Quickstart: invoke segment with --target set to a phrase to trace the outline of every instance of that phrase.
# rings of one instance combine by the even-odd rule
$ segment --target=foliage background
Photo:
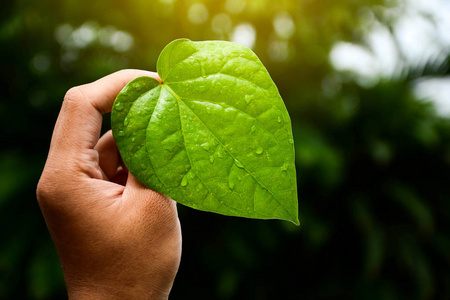
[[[172,293],[171,299],[450,299],[450,121],[434,103],[421,98],[416,88],[429,78],[448,78],[450,71],[450,42],[438,39],[450,32],[450,25],[428,12],[427,6],[440,5],[450,20],[448,1],[432,1],[417,10],[423,21],[428,23],[439,47],[432,48],[430,42],[412,32],[406,48],[396,28],[400,18],[411,13],[412,1],[354,0],[253,0],[160,0],[100,1],[49,0],[35,1],[17,0],[4,2],[0,11],[0,127],[2,138],[0,159],[0,299],[66,299],[60,266],[35,198],[35,187],[44,164],[53,128],[64,94],[70,87],[92,81],[122,68],[155,69],[158,54],[167,43],[176,38],[185,37],[195,40],[217,39],[236,40],[251,46],[266,66],[276,83],[292,117],[296,148],[299,196],[300,228],[283,221],[258,221],[219,216],[179,207],[184,243],[182,262]],[[391,39],[391,44],[373,44],[369,39],[375,27]],[[339,55],[339,49],[359,46],[355,55]],[[356,59],[363,49],[365,59],[372,57],[368,68],[361,70],[364,63]],[[383,60],[384,54],[396,53],[394,61]],[[421,43],[427,49],[436,49],[433,53],[419,51]],[[450,94],[444,94],[444,101],[450,102]],[[105,115],[105,131],[110,126]],[[390,45],[394,51],[382,52]]]

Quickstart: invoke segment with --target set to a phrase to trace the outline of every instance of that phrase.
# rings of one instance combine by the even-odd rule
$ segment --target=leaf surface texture
[[[112,127],[114,137],[124,162],[132,174],[145,185],[170,197],[180,203],[197,209],[228,215],[264,219],[283,219],[298,224],[296,177],[293,139],[289,115],[276,87],[267,71],[258,58],[251,50],[239,44],[221,41],[194,42],[184,39],[174,41],[165,47],[158,60],[157,70],[162,82],[150,77],[139,77],[129,83],[117,97],[112,110]]]

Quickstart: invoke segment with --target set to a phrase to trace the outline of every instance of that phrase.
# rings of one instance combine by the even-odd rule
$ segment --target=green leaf
[[[164,48],[158,60],[157,70],[162,82],[150,77],[139,77],[129,83],[116,98],[112,112],[112,127],[114,137],[125,164],[133,175],[145,185],[170,197],[180,203],[201,210],[228,215],[262,219],[285,219],[299,225],[293,138],[289,115],[276,87],[267,71],[258,58],[251,50],[239,44],[221,41],[193,42],[184,38],[172,42]]]

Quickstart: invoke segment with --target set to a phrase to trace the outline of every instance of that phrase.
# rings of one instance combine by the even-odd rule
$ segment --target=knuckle
[[[48,201],[52,196],[54,193],[53,188],[54,190],[53,185],[48,177],[44,172],[41,177],[38,183],[36,190],[36,194],[37,200],[40,205],[43,205],[48,202]]]
[[[82,86],[77,86],[70,88],[66,93],[64,97],[63,105],[71,107],[71,106],[75,106],[79,105],[82,101],[86,97]]]
[[[81,86],[77,86],[70,88],[66,93],[64,97],[65,100],[72,100],[78,98],[82,95],[81,88]]]
[[[59,169],[47,166],[44,170],[39,181],[37,185],[36,191],[36,195],[38,203],[41,207],[46,206],[44,207],[52,206],[52,203],[55,203],[55,200],[59,198],[67,195],[67,181],[65,172]]]

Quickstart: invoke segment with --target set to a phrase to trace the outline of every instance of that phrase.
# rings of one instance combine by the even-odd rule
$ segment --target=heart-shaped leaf
[[[228,215],[264,219],[285,219],[299,225],[293,139],[289,115],[276,87],[267,71],[258,58],[250,49],[236,43],[221,41],[193,42],[186,39],[174,41],[165,47],[158,60],[157,69],[162,83],[150,77],[140,77],[130,82],[116,98],[112,112],[112,127],[114,137],[125,164],[133,175],[148,187],[165,194],[180,203],[201,210]]]

